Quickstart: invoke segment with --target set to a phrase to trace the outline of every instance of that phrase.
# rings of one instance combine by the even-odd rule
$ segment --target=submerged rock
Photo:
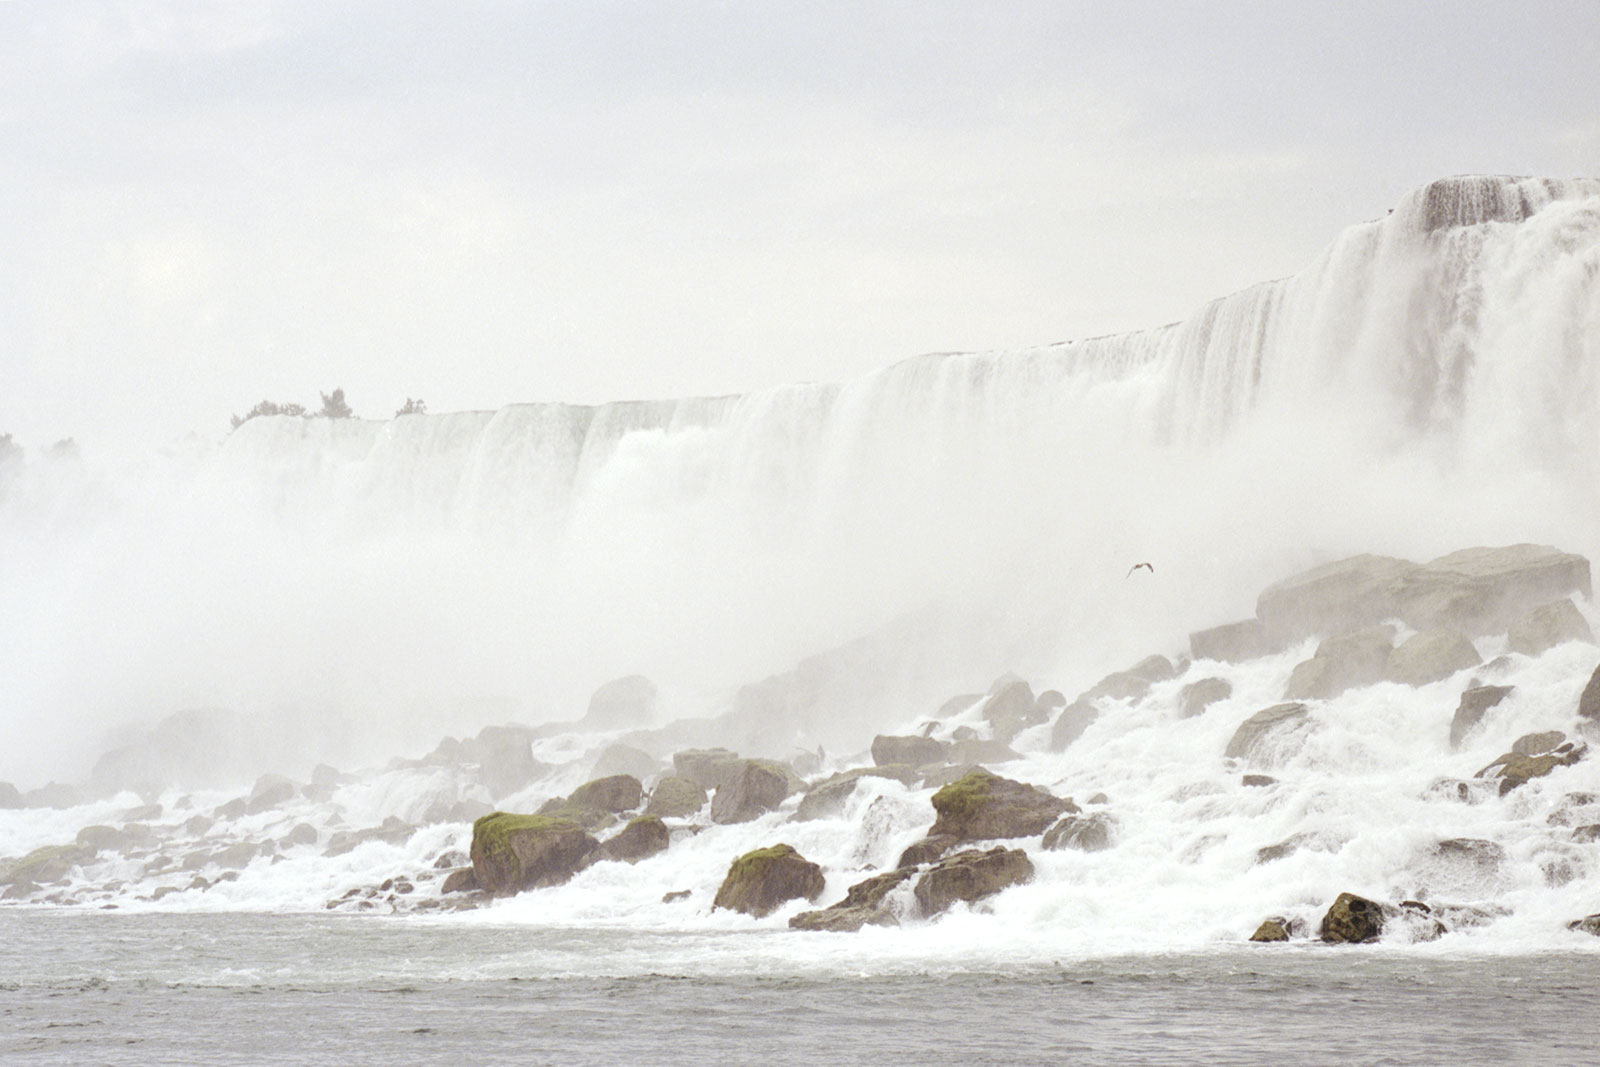
[[[1452,720],[1450,732],[1450,743],[1452,748],[1458,748],[1470,732],[1481,721],[1488,710],[1496,706],[1515,690],[1513,686],[1486,685],[1469,688],[1462,693]]]
[[[873,876],[851,887],[843,900],[825,909],[800,913],[791,918],[789,924],[791,928],[814,931],[855,932],[865,925],[898,925],[898,918],[884,902],[889,893],[917,873],[914,868],[905,867]]]
[[[1322,941],[1332,943],[1360,943],[1376,940],[1383,932],[1386,915],[1383,904],[1344,891],[1337,897],[1322,920],[1319,932]]]
[[[686,818],[699,812],[705,805],[708,798],[705,789],[691,779],[677,776],[668,776],[658,781],[652,791],[645,811],[645,815],[675,818]]]
[[[1447,678],[1459,671],[1479,665],[1482,661],[1471,641],[1454,630],[1436,629],[1417,632],[1389,653],[1384,675],[1389,681],[1416,686],[1424,685]]]
[[[804,859],[791,845],[778,844],[742,855],[733,862],[714,899],[713,907],[740,911],[756,917],[764,917],[788,901],[798,899],[816,900],[826,886],[820,866]]]
[[[912,891],[923,915],[930,917],[941,913],[960,900],[969,903],[994,895],[1011,886],[1031,881],[1035,869],[1024,851],[997,846],[987,851],[968,850],[942,860],[922,874]]]
[[[928,836],[949,835],[963,841],[1026,837],[1041,834],[1062,814],[1080,811],[1071,800],[1057,797],[1043,789],[978,770],[938,790],[930,800],[938,816]]]
[[[562,884],[571,878],[600,844],[579,826],[567,821],[543,816],[496,812],[478,819],[474,824],[471,851],[472,869],[481,888],[497,896],[510,895],[526,889]]]
[[[1563,598],[1534,608],[1513,622],[1507,632],[1508,650],[1534,657],[1565,642],[1578,641],[1594,644],[1594,637],[1588,622],[1569,598]]]
[[[1274,763],[1289,738],[1310,724],[1309,711],[1304,703],[1292,702],[1272,706],[1250,716],[1235,730],[1224,752],[1224,758],[1253,760],[1268,764]]]

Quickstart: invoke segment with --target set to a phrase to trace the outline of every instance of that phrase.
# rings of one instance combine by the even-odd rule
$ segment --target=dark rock
[[[642,786],[638,779],[630,775],[616,775],[591,781],[579,787],[568,799],[571,804],[614,813],[630,811],[639,807],[643,798]]]
[[[897,868],[915,867],[936,861],[953,847],[960,843],[960,839],[950,833],[927,837],[907,847],[902,853],[897,862]]]
[[[1249,619],[1192,633],[1189,638],[1191,654],[1195,660],[1206,659],[1230,663],[1238,663],[1265,656],[1276,650],[1268,640],[1265,629],[1258,619]]]
[[[745,761],[743,772],[734,783],[719,788],[712,799],[711,818],[714,823],[725,824],[748,822],[780,806],[789,794],[788,781],[783,773],[771,765],[761,761]]]
[[[1184,686],[1179,692],[1178,699],[1181,714],[1183,718],[1191,718],[1200,715],[1211,705],[1232,696],[1232,684],[1224,679],[1212,677],[1199,680]]]
[[[862,776],[854,776],[829,779],[808,791],[802,798],[793,817],[795,821],[807,821],[824,818],[832,818],[842,814],[849,799],[854,793]]]
[[[1270,918],[1263,921],[1249,939],[1252,942],[1265,943],[1286,942],[1291,939],[1286,927],[1286,920],[1282,918]]]
[[[1581,694],[1577,711],[1578,717],[1591,721],[1600,719],[1600,666],[1597,666]]]
[[[298,791],[297,787],[293,781],[282,775],[268,774],[258,778],[246,803],[246,814],[256,814],[277,808],[295,797]]]
[[[593,855],[599,859],[635,863],[667,849],[670,843],[670,833],[660,818],[652,816],[641,816],[630,821],[622,831],[603,842]]]
[[[737,780],[743,772],[746,761],[730,750],[720,748],[683,750],[673,755],[673,764],[677,776],[687,778],[709,791],[718,789]]]
[[[806,860],[791,845],[779,844],[744,854],[733,862],[714,899],[713,907],[740,911],[759,918],[769,914],[788,901],[798,899],[816,900],[825,887],[825,878],[819,866]]]
[[[1497,705],[1514,691],[1514,687],[1489,685],[1470,688],[1463,692],[1451,723],[1450,738],[1451,748],[1458,748],[1467,735],[1483,718],[1487,711]]]
[[[630,775],[642,781],[654,775],[661,766],[661,762],[643,750],[625,744],[617,743],[608,746],[600,752],[591,771],[592,777],[597,779],[620,775]]]
[[[657,687],[647,678],[639,674],[613,680],[599,687],[591,697],[581,725],[595,731],[645,727],[653,720],[657,696]]]
[[[1041,846],[1047,850],[1073,849],[1086,852],[1103,850],[1111,847],[1113,820],[1104,812],[1067,815],[1045,832]]]
[[[1309,724],[1309,710],[1304,703],[1292,702],[1273,706],[1251,715],[1236,730],[1225,749],[1224,756],[1231,759],[1246,759],[1271,765],[1290,739]]]
[[[678,891],[670,891],[664,894],[662,898],[662,903],[673,903],[688,899],[692,894],[692,890],[680,890]]]
[[[963,841],[1026,837],[1041,834],[1062,814],[1075,813],[1080,809],[1069,799],[1059,798],[1039,787],[1017,782],[979,769],[936,791],[931,801],[938,817],[929,832],[930,837],[947,834]]]
[[[1586,745],[1560,751],[1534,755],[1527,755],[1514,752],[1506,753],[1479,772],[1477,777],[1498,780],[1499,795],[1503,796],[1534,778],[1546,776],[1558,767],[1573,765],[1583,758],[1587,751]]]
[[[1551,730],[1526,734],[1521,736],[1514,741],[1510,749],[1513,754],[1531,756],[1554,751],[1567,740],[1565,734],[1558,730]]]
[[[704,807],[707,800],[706,790],[692,779],[676,776],[669,776],[658,781],[651,793],[645,813],[652,816],[675,818],[684,818],[694,815]]]
[[[1266,787],[1276,784],[1278,780],[1274,777],[1262,774],[1246,774],[1242,776],[1242,784],[1247,787]]]
[[[946,762],[946,745],[928,737],[879,735],[874,738],[871,747],[871,752],[874,763],[879,766],[902,764],[917,766]]]
[[[1600,914],[1592,914],[1583,918],[1569,922],[1567,929],[1596,936],[1600,936]]]
[[[1594,638],[1591,628],[1581,613],[1568,597],[1537,606],[1512,623],[1507,632],[1509,651],[1534,657],[1563,643],[1578,641],[1594,644]]]
[[[1449,677],[1459,671],[1479,665],[1482,661],[1471,641],[1454,630],[1435,629],[1420,631],[1404,641],[1389,654],[1383,677],[1390,681],[1415,686],[1426,685]]]
[[[1376,940],[1383,932],[1387,910],[1379,903],[1344,891],[1336,899],[1322,920],[1319,935],[1325,943],[1360,943]]]
[[[889,893],[917,873],[914,868],[903,868],[873,876],[851,887],[843,900],[825,909],[799,913],[789,920],[790,928],[813,931],[855,932],[865,925],[898,925],[898,918],[884,902]]]
[[[1579,843],[1592,843],[1600,840],[1600,824],[1586,824],[1572,829],[1572,841]]]
[[[473,871],[481,888],[496,896],[511,895],[526,889],[562,884],[571,878],[600,844],[580,827],[568,821],[541,816],[496,812],[475,821],[470,852]]]
[[[1370,685],[1383,680],[1392,647],[1389,632],[1381,627],[1370,627],[1362,630],[1342,633],[1321,641],[1312,659],[1304,661],[1295,667],[1285,691],[1288,700],[1329,699],[1351,688]]]
[[[973,902],[996,894],[1006,888],[1031,881],[1035,869],[1024,851],[998,846],[987,851],[968,850],[942,860],[922,874],[914,886],[913,893],[923,915],[930,917],[941,913],[958,901]]]

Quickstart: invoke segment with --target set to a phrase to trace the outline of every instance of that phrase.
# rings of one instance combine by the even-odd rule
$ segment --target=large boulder
[[[1052,728],[1050,746],[1053,751],[1062,751],[1079,738],[1098,717],[1099,713],[1092,700],[1081,698],[1062,709]]]
[[[1597,666],[1580,696],[1577,713],[1580,718],[1587,720],[1600,720],[1600,666]]]
[[[1309,710],[1304,703],[1292,702],[1272,706],[1250,716],[1235,731],[1224,752],[1225,758],[1247,760],[1268,765],[1279,762],[1297,735],[1310,724]]]
[[[1415,629],[1452,628],[1474,635],[1505,632],[1516,619],[1542,604],[1577,592],[1587,599],[1591,594],[1589,561],[1583,557],[1543,545],[1521,544],[1502,547],[1464,549],[1436,559],[1409,575],[1402,584],[1400,616]]]
[[[248,814],[254,814],[274,809],[294,798],[298,790],[296,784],[285,776],[274,774],[267,774],[258,778],[247,801],[246,810]]]
[[[724,748],[692,749],[676,752],[672,758],[675,774],[680,777],[687,778],[709,791],[715,790],[733,782],[742,774],[746,761],[736,753]]]
[[[961,843],[957,837],[951,834],[942,834],[925,837],[909,846],[903,851],[896,864],[897,868],[915,867],[935,862],[952,848]]]
[[[1373,684],[1383,679],[1393,645],[1388,630],[1376,626],[1331,636],[1320,643],[1313,657],[1295,666],[1285,691],[1287,700],[1330,699],[1351,688]]]
[[[743,770],[736,780],[717,789],[711,803],[711,818],[714,823],[725,824],[748,822],[778,807],[789,796],[789,781],[781,769],[762,761],[750,760],[744,762]]]
[[[923,915],[931,917],[943,912],[958,901],[971,903],[998,893],[1006,888],[1031,881],[1034,873],[1033,865],[1023,850],[997,846],[987,851],[968,850],[942,860],[922,874],[913,888],[913,894]]]
[[[36,849],[7,865],[0,865],[0,884],[13,885],[42,885],[63,880],[74,868],[92,861],[98,853],[94,845],[75,844],[70,845],[48,846]]]
[[[523,789],[550,769],[531,754],[533,731],[526,727],[507,725],[483,727],[475,739],[464,746],[467,756],[479,763],[479,779],[494,801]]]
[[[601,843],[592,856],[597,859],[636,863],[667,849],[670,843],[670,833],[660,818],[647,815],[631,820],[622,831]]]
[[[645,811],[646,815],[674,818],[686,818],[699,812],[705,805],[708,798],[705,789],[692,779],[676,776],[668,776],[658,781],[652,791]]]
[[[1154,684],[1176,677],[1177,669],[1166,657],[1156,654],[1147,657],[1129,668],[1107,675],[1065,707],[1057,718],[1052,729],[1051,748],[1059,752],[1077,739],[1100,715],[1099,702],[1103,700],[1121,700],[1136,701],[1143,698]]]
[[[1376,940],[1383,932],[1387,909],[1381,903],[1344,891],[1338,896],[1322,919],[1319,933],[1322,941],[1330,943],[1360,943]]]
[[[1458,748],[1472,730],[1483,718],[1487,711],[1497,705],[1514,690],[1514,686],[1473,686],[1462,693],[1452,720],[1450,731],[1450,743],[1452,748]]]
[[[1041,846],[1047,850],[1073,849],[1080,851],[1100,851],[1110,847],[1113,825],[1113,819],[1103,811],[1085,814],[1069,814],[1045,832]]]
[[[1195,660],[1206,659],[1230,663],[1239,663],[1270,654],[1275,649],[1268,640],[1265,628],[1258,619],[1249,619],[1191,633],[1189,638],[1191,655]]]
[[[896,870],[875,875],[850,887],[844,899],[826,909],[799,913],[789,920],[790,928],[813,931],[855,932],[865,925],[898,925],[898,918],[885,902],[888,894],[917,873],[914,867],[904,867]]]
[[[538,809],[538,815],[571,823],[589,832],[596,832],[610,826],[617,821],[614,814],[597,807],[576,803],[566,797],[555,797],[547,800]]]
[[[1574,641],[1594,644],[1594,637],[1589,624],[1570,598],[1562,598],[1534,608],[1513,622],[1507,632],[1509,651],[1535,656],[1561,644]]]
[[[743,854],[733,862],[714,899],[713,908],[727,908],[762,918],[790,900],[799,899],[815,900],[825,888],[825,878],[819,865],[806,860],[789,844],[779,844]]]
[[[1476,666],[1482,662],[1472,642],[1463,635],[1453,630],[1436,629],[1420,631],[1404,641],[1389,654],[1384,676],[1388,681],[1415,686],[1426,685],[1449,677],[1459,671]]]
[[[994,737],[1007,742],[1024,729],[1043,721],[1036,697],[1027,682],[1021,680],[1007,681],[1002,679],[990,693],[980,711],[981,717],[989,723]]]
[[[478,819],[474,824],[470,853],[473,871],[479,887],[497,896],[510,895],[527,889],[561,884],[567,881],[580,869],[599,846],[598,842],[580,827],[568,821],[544,816],[496,812]]]
[[[931,801],[938,816],[928,836],[950,835],[962,841],[1027,837],[1041,834],[1063,814],[1080,810],[1070,799],[1060,798],[1039,787],[1004,778],[979,768],[938,790]]]
[[[1419,569],[1416,563],[1396,558],[1373,555],[1361,555],[1319,566],[1274,583],[1259,594],[1256,613],[1269,644],[1279,647],[1307,637],[1339,633],[1366,627],[1398,614],[1397,590],[1401,581]]]
[[[642,785],[636,777],[623,774],[594,780],[584,784],[572,793],[568,799],[571,804],[613,813],[629,811],[638,808],[642,801]]]
[[[20,809],[25,806],[22,794],[15,785],[9,782],[0,781],[0,810],[11,810]]]
[[[47,808],[61,810],[80,806],[87,802],[87,798],[81,790],[74,786],[52,781],[41,787],[30,790],[23,795],[24,807],[31,809]]]
[[[871,753],[874,763],[879,766],[907,764],[915,766],[944,762],[947,754],[946,745],[929,737],[877,735],[871,744]]]
[[[807,821],[824,818],[833,818],[842,814],[849,799],[854,793],[862,776],[832,778],[812,788],[801,799],[793,817],[795,821]]]
[[[608,746],[598,754],[590,776],[597,779],[622,774],[630,775],[642,781],[653,776],[662,766],[660,761],[641,749],[621,743],[617,743]]]
[[[657,696],[657,687],[647,678],[639,674],[613,680],[599,687],[592,695],[581,724],[588,729],[607,730],[647,727],[653,718]]]
[[[1191,718],[1200,715],[1211,705],[1232,696],[1233,686],[1225,679],[1210,676],[1184,686],[1178,693],[1180,712],[1183,718]]]

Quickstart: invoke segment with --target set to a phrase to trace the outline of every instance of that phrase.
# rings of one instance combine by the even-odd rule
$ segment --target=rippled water
[[[981,966],[931,972],[861,958],[853,937],[751,931],[685,935],[321,916],[119,915],[10,909],[0,915],[0,1057],[8,1064],[479,1063],[883,1063],[887,1061],[980,1063],[1590,1063],[1600,1040],[1591,994],[1600,982],[1600,954],[1446,955],[1384,947],[1228,946],[1214,952],[1016,965],[998,957]],[[810,962],[769,963],[774,939],[801,937],[825,947]]]

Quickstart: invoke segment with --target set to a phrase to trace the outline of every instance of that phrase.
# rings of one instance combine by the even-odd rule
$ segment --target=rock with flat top
[[[1561,644],[1574,641],[1594,644],[1594,636],[1588,623],[1570,598],[1562,598],[1534,608],[1513,622],[1507,632],[1508,650],[1530,656],[1536,656]]]
[[[796,899],[815,900],[825,888],[825,878],[819,865],[806,860],[789,844],[778,844],[746,853],[733,862],[714,899],[713,907],[740,911],[759,918],[769,914],[788,901]]]
[[[1039,787],[1004,778],[983,770],[975,770],[957,781],[943,787],[934,794],[931,802],[938,816],[928,836],[950,835],[962,841],[1026,837],[1041,834],[1063,814],[1080,810],[1070,799],[1060,798]]]
[[[600,843],[573,822],[544,816],[496,812],[475,821],[470,852],[473,870],[479,887],[497,896],[511,895],[528,889],[565,883],[583,866]]]
[[[1419,686],[1442,680],[1460,671],[1479,665],[1482,661],[1471,641],[1454,630],[1435,629],[1418,632],[1404,641],[1389,654],[1384,673],[1386,680],[1398,683]]]

